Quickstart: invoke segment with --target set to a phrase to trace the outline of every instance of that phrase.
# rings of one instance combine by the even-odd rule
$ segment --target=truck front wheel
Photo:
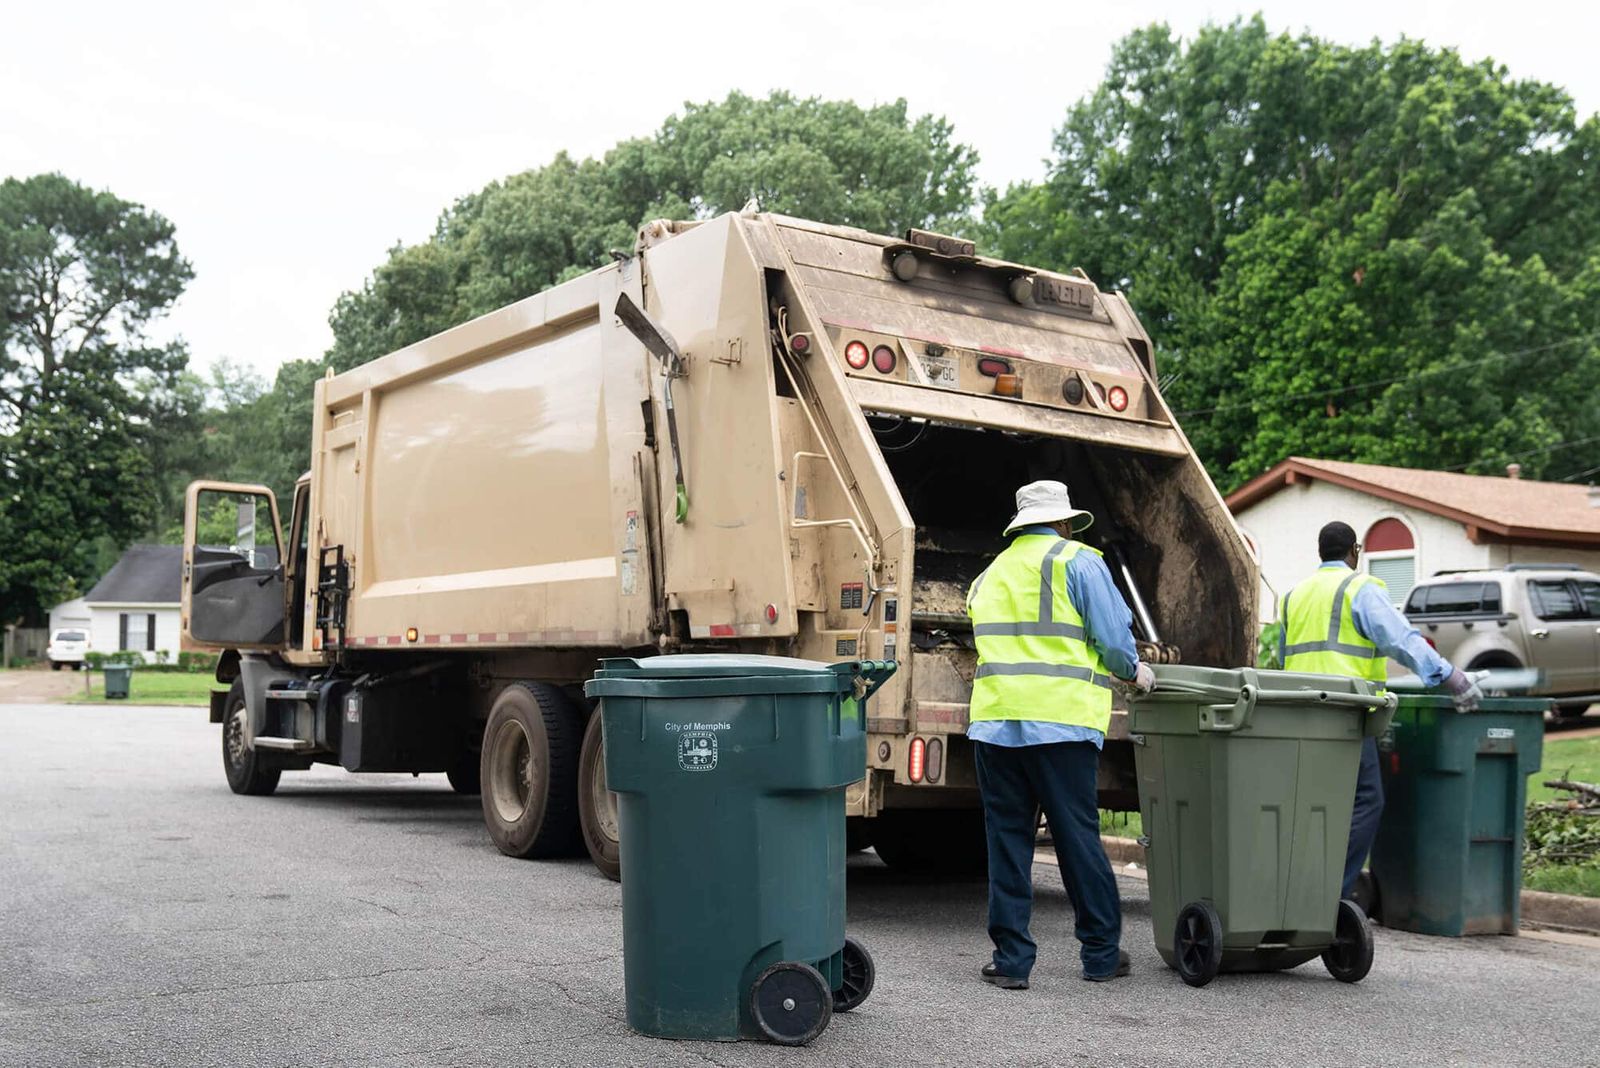
[[[584,843],[597,870],[612,881],[620,881],[620,839],[616,798],[608,789],[605,770],[602,717],[597,709],[591,716],[585,732],[580,760],[579,783],[579,809]]]
[[[502,853],[519,858],[542,858],[570,854],[578,832],[578,770],[583,721],[579,712],[559,689],[540,682],[520,682],[508,686],[496,699],[485,728],[480,765],[483,814],[491,838]]]
[[[222,742],[222,754],[225,773],[231,790],[236,794],[263,796],[273,794],[280,780],[282,769],[268,766],[269,757],[248,745],[249,723],[242,680],[236,680],[229,691],[223,719]]]

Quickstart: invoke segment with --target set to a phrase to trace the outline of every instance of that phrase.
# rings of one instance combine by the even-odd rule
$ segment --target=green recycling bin
[[[835,1011],[846,1011],[865,1001],[875,977],[871,956],[845,933],[845,788],[865,774],[865,699],[895,671],[893,662],[864,661],[828,664],[781,657],[743,655],[670,655],[604,661],[585,691],[601,703],[607,782],[618,798],[627,1022],[637,1032],[667,1038],[722,1040],[761,1038],[795,1046],[820,1035]]]
[[[1457,713],[1449,696],[1402,693],[1391,727],[1378,741],[1386,801],[1370,862],[1376,912],[1385,926],[1432,935],[1515,934],[1519,928],[1527,777],[1541,767],[1544,715],[1551,701],[1532,697],[1487,698],[1476,713]]]
[[[131,665],[107,665],[103,667],[104,687],[104,696],[108,699],[128,699],[130,695],[132,669]]]
[[[1342,677],[1262,670],[1159,666],[1155,690],[1132,703],[1129,728],[1133,736],[1156,949],[1190,986],[1204,986],[1221,971],[1268,971],[1292,968],[1320,955],[1335,978],[1354,983],[1365,977],[1373,959],[1371,927],[1357,905],[1339,898],[1362,740],[1382,733],[1396,701],[1368,682]]]

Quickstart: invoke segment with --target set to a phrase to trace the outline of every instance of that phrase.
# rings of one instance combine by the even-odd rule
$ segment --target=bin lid
[[[596,678],[661,678],[678,679],[800,675],[834,673],[833,665],[798,658],[751,654],[668,654],[650,657],[602,659]]]

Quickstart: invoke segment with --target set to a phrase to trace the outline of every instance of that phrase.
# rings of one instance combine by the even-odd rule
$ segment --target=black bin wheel
[[[771,965],[758,976],[751,988],[750,1005],[752,1016],[758,1028],[767,1039],[779,1045],[799,1046],[808,1044],[828,1026],[833,1012],[833,993],[821,973],[809,964],[785,961]]]
[[[1223,931],[1219,914],[1211,902],[1202,900],[1189,903],[1180,912],[1175,925],[1174,940],[1174,955],[1178,972],[1185,983],[1193,987],[1203,987],[1216,977],[1221,965],[1223,950]]]
[[[833,991],[833,1011],[839,1013],[848,1012],[862,1004],[871,993],[875,982],[875,966],[872,956],[861,943],[847,936],[842,952],[843,964],[843,979],[840,989]]]
[[[1358,904],[1345,898],[1339,902],[1334,942],[1322,955],[1322,961],[1332,976],[1342,982],[1355,983],[1365,978],[1370,971],[1374,958],[1374,940],[1370,921]]]

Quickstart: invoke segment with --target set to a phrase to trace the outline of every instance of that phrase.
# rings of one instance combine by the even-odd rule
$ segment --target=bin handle
[[[841,662],[830,665],[830,670],[837,674],[851,676],[855,698],[858,703],[863,702],[878,690],[895,672],[898,666],[896,661],[861,660]]]
[[[1398,696],[1392,693],[1356,694],[1322,690],[1262,690],[1249,683],[1238,688],[1206,686],[1202,683],[1161,686],[1159,692],[1193,695],[1217,702],[1209,705],[1211,715],[1202,717],[1199,729],[1217,733],[1227,733],[1236,731],[1247,725],[1257,703],[1263,699],[1269,702],[1302,700],[1313,695],[1319,702],[1347,707],[1371,714],[1385,707],[1392,712],[1398,705]]]
[[[1210,705],[1210,716],[1202,714],[1199,726],[1201,730],[1222,733],[1234,732],[1248,723],[1261,692],[1253,684],[1243,684],[1235,695],[1232,705],[1222,703]]]

